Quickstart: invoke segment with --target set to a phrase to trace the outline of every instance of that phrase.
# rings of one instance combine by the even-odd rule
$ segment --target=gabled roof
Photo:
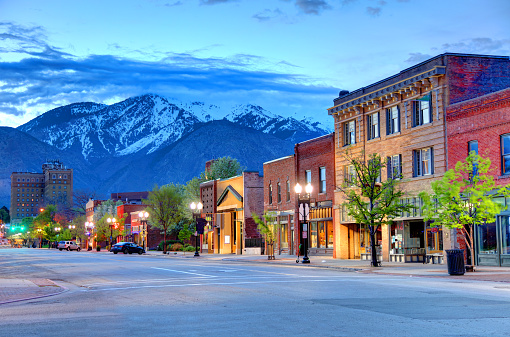
[[[217,204],[218,207],[229,192],[231,192],[235,198],[239,200],[240,202],[244,201],[241,199],[243,199],[241,195],[230,185],[228,185],[222,193],[218,199]]]

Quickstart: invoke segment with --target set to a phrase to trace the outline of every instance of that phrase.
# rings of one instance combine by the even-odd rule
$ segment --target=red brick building
[[[452,169],[458,161],[464,161],[470,151],[475,151],[480,155],[490,159],[493,167],[491,172],[497,185],[510,185],[510,87],[509,88],[451,105],[447,109],[447,118],[448,169]],[[476,264],[485,265],[510,266],[510,215],[509,211],[504,211],[497,218],[495,223],[478,226],[475,232],[475,246]],[[503,205],[510,206],[510,200],[501,197],[496,200]],[[458,248],[465,248],[465,244],[461,238],[457,237]]]
[[[333,217],[333,203],[335,184],[334,133],[296,144],[294,155],[264,163],[264,211],[273,213],[279,229],[277,237],[276,253],[284,253],[297,254],[297,249],[302,240],[302,227],[299,223],[298,200],[294,188],[297,182],[303,187],[309,183],[313,188],[310,198],[310,211],[307,215],[308,230],[307,240],[311,255],[323,254],[333,255],[334,234]]]

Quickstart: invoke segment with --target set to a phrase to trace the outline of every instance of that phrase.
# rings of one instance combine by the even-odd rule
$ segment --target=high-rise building
[[[15,223],[19,222],[26,217],[33,217],[37,216],[41,208],[48,204],[65,205],[72,205],[73,197],[73,170],[65,167],[61,161],[57,160],[47,160],[42,166],[43,173],[27,172],[13,172],[11,175],[11,206],[10,211],[11,223]]]

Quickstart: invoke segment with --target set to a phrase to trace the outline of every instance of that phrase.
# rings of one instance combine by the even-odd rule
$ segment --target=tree
[[[156,185],[150,193],[149,191],[148,199],[142,201],[142,203],[148,206],[148,211],[150,215],[149,220],[150,225],[162,230],[164,235],[164,242],[166,242],[166,235],[172,227],[179,223],[185,216],[187,208],[183,203],[184,199],[182,186],[171,184],[159,187]],[[166,254],[166,244],[163,248],[163,253]]]
[[[10,223],[10,217],[8,208],[6,206],[2,206],[2,208],[0,208],[0,223],[1,223],[5,224]]]
[[[263,235],[267,245],[271,247],[271,250],[268,250],[268,259],[274,259],[274,244],[277,238],[278,233],[280,229],[280,225],[276,221],[274,213],[270,212],[264,212],[263,216],[263,220],[253,211],[252,216],[254,221],[257,225],[257,227],[261,234]]]
[[[434,221],[432,225],[437,226],[441,225],[450,229],[455,228],[459,230],[461,236],[465,239],[466,245],[470,251],[471,263],[474,263],[474,230],[477,225],[494,222],[496,215],[500,213],[503,207],[492,199],[496,196],[510,196],[509,185],[496,189],[493,175],[488,175],[491,164],[490,159],[481,157],[472,151],[464,161],[457,162],[454,169],[447,170],[442,179],[431,183],[433,193],[421,192],[420,197],[424,200],[423,214],[426,221]]]
[[[178,238],[184,243],[189,240],[193,232],[190,228],[190,225],[184,225],[182,229],[179,231]],[[183,254],[185,254],[185,249],[183,249]]]
[[[346,207],[348,215],[353,217],[357,223],[367,225],[369,230],[372,266],[376,267],[380,266],[377,257],[375,236],[378,230],[382,225],[389,224],[403,212],[411,210],[414,206],[401,202],[401,198],[406,194],[398,187],[401,181],[401,175],[397,174],[389,174],[387,179],[381,182],[381,168],[387,167],[378,154],[373,154],[369,156],[367,161],[363,152],[358,156],[353,156],[346,150],[345,157],[349,165],[352,169],[350,174],[348,169],[343,184],[338,187],[345,196],[345,201],[342,205]]]
[[[98,199],[99,197],[98,193],[94,191],[84,189],[82,190],[78,189],[73,191],[73,197],[74,209],[73,207],[74,212],[78,215],[85,215],[86,213],[86,206],[87,202],[91,199]]]

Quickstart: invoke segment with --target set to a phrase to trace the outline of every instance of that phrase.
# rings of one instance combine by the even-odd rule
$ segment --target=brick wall
[[[245,238],[259,238],[260,234],[252,217],[252,212],[261,215],[264,209],[263,182],[263,177],[257,172],[243,172],[244,189],[243,208],[244,210]]]
[[[296,183],[295,174],[295,167],[294,169],[295,162],[294,155],[292,155],[265,163],[263,167],[264,173],[263,182],[264,188],[263,198],[264,211],[274,210],[281,211],[291,210],[295,208],[295,198],[294,187]],[[281,202],[278,204],[277,193],[277,187],[278,181],[281,185]],[[286,197],[287,189],[287,180],[289,181],[290,187],[290,199],[288,202]],[[272,204],[269,203],[269,185],[272,184]]]

